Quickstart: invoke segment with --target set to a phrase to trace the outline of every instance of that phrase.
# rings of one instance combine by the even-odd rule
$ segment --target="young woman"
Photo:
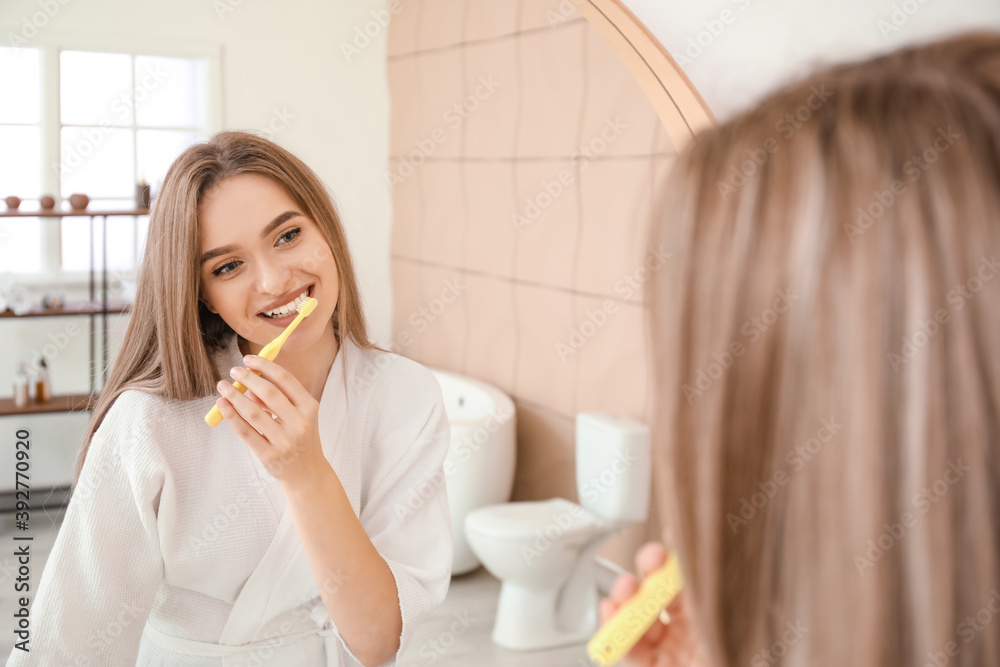
[[[131,316],[109,380],[97,404],[80,454],[74,491],[31,609],[30,653],[15,647],[8,665],[392,665],[420,619],[442,601],[450,580],[452,538],[442,469],[451,434],[439,386],[427,368],[369,343],[351,258],[339,217],[323,184],[305,164],[275,144],[251,134],[225,131],[185,151],[172,165],[151,210],[149,233]],[[318,299],[318,307],[294,330],[274,362],[253,356],[287,327],[303,294]],[[216,404],[226,421],[213,429],[203,419]],[[248,386],[246,396],[234,390],[229,378]]]
[[[670,517],[687,584],[666,625],[657,621],[623,665],[801,666],[818,667],[958,666],[988,667],[1000,662],[1000,239],[1000,34],[962,36],[823,71],[773,94],[752,109],[701,135],[679,157],[664,194],[661,222],[650,242],[672,248],[677,259],[655,275],[649,290],[661,415],[659,432],[664,515]],[[605,619],[637,589],[634,577],[623,576],[601,608]],[[664,561],[663,548],[654,544],[641,549],[636,560],[643,576]],[[701,370],[714,381],[694,381]]]

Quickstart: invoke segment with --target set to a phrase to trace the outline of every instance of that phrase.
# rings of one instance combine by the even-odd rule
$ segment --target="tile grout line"
[[[391,254],[390,259],[438,268],[449,271],[477,276],[529,287],[560,292],[572,295],[612,301],[627,306],[645,307],[645,303],[641,301],[637,302],[620,298],[609,294],[604,294],[521,279],[510,276],[504,276],[462,267],[443,264],[405,255]]]
[[[444,51],[472,46],[479,46],[495,42],[511,39],[516,39],[520,42],[520,36],[524,34],[532,34],[547,31],[564,29],[581,22],[586,22],[586,18],[569,19],[556,26],[531,28],[526,30],[520,29],[520,24],[522,12],[519,6],[517,21],[518,28],[514,32],[496,36],[459,42],[438,47],[434,47],[422,50],[418,49],[404,54],[397,54],[387,57],[387,61],[412,56],[417,57],[429,54],[439,53]],[[463,37],[465,32],[463,24]]]
[[[588,105],[588,47],[588,32],[584,28],[581,32],[581,43],[580,56],[582,67],[580,67],[582,81],[580,111],[578,116],[577,137],[577,146],[582,146],[584,121]],[[577,208],[577,228],[571,279],[575,290],[577,286],[582,240],[584,229],[583,221],[584,217],[582,174],[576,180],[575,197]],[[581,361],[580,357],[576,356],[573,361],[573,371],[572,394],[570,398],[571,413],[575,414],[578,401],[578,392]],[[577,306],[577,299],[575,295],[571,300],[571,325],[577,321],[578,317]]]
[[[524,11],[524,0],[519,0],[517,9],[516,22],[518,30],[515,36],[514,55],[516,78],[519,85],[514,88],[516,92],[514,130],[512,139],[513,143],[511,153],[514,157],[518,155],[518,140],[521,127],[523,98],[522,89],[521,66],[523,42],[522,33],[520,29]],[[516,283],[511,279],[510,283],[512,309],[514,329],[514,357],[512,365],[512,375],[511,379],[512,397],[517,396],[520,363],[521,357],[520,313],[518,309],[518,292]],[[518,170],[519,160],[512,158],[511,163],[512,178],[513,210],[517,211],[519,207]],[[515,233],[511,257],[511,276],[516,276],[517,270],[517,261],[520,249],[520,240],[519,235]]]
[[[461,258],[467,257],[467,249],[469,241],[469,229],[470,225],[468,189],[464,187],[465,179],[467,175],[463,159],[461,168],[462,198],[462,235]],[[471,318],[469,300],[465,298],[464,309],[464,334],[462,343],[461,364],[461,372],[468,376],[468,358],[471,334]],[[461,50],[461,74],[462,98],[465,99],[468,71],[468,49],[464,46]],[[469,0],[465,0],[463,4],[462,35],[464,44],[468,33],[469,11]],[[468,131],[468,123],[463,123],[461,130],[459,149],[459,155],[465,157]]]
[[[467,156],[463,155],[458,157],[436,156],[428,156],[424,158],[424,163],[435,162],[504,163],[502,162],[556,162],[571,161],[579,155],[534,156],[484,157]],[[671,158],[676,157],[677,153],[649,153],[645,154],[611,155],[589,156],[590,161],[594,162],[626,160],[645,160],[653,158]],[[390,161],[401,161],[407,159],[409,155],[389,155]]]
[[[424,221],[426,213],[426,206],[422,170],[418,170],[422,173],[412,174],[418,178],[416,183],[418,211],[416,217],[417,222],[416,239],[416,253],[423,257],[423,245]],[[424,14],[422,2],[417,4],[415,44],[420,44]],[[415,67],[414,78],[417,92],[422,90],[422,64],[420,60],[411,57]],[[417,271],[418,275],[416,287],[416,292],[421,300],[424,298],[425,270]],[[425,343],[421,343],[420,347],[411,352],[411,358],[417,355],[423,356]]]

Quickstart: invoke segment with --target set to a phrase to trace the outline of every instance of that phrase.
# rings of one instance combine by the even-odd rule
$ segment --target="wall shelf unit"
[[[108,364],[108,315],[130,312],[130,304],[124,300],[108,300],[107,258],[107,216],[140,216],[149,214],[148,208],[137,208],[108,210],[72,209],[65,206],[46,210],[0,210],[0,218],[40,218],[44,220],[60,220],[64,217],[90,217],[89,298],[85,301],[68,301],[58,308],[46,308],[40,304],[34,304],[28,312],[18,315],[9,309],[0,313],[0,327],[18,318],[85,316],[89,317],[90,382],[89,393],[52,395],[44,404],[32,403],[20,408],[15,406],[13,398],[0,399],[0,416],[81,411],[90,409],[98,397],[95,358],[95,349],[98,332],[97,317],[101,317],[100,332],[102,351],[102,387],[107,378]],[[96,218],[101,218],[102,238],[102,265],[100,269],[100,285],[97,284],[97,271],[94,254],[94,231]]]

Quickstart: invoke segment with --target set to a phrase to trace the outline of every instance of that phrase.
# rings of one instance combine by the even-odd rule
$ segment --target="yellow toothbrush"
[[[587,646],[588,655],[595,665],[602,667],[610,667],[618,663],[642,637],[660,614],[680,592],[683,582],[679,563],[675,554],[669,554],[665,564],[647,576],[635,595],[618,609],[612,618],[592,637]]]
[[[295,319],[288,325],[286,329],[260,351],[257,356],[272,360],[276,357],[283,344],[300,322],[314,310],[318,302],[314,297],[308,297],[305,303],[301,306]],[[217,405],[213,405],[212,409],[207,413],[204,419],[210,426],[214,427],[221,423],[223,418]],[[241,393],[246,393],[247,387],[235,380],[233,385]],[[260,372],[250,369],[259,376]]]

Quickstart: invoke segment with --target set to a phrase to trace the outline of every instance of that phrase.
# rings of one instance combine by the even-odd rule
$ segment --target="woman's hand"
[[[319,435],[318,416],[319,404],[292,373],[270,360],[253,354],[243,358],[248,368],[262,372],[261,377],[239,366],[232,368],[231,377],[248,388],[246,394],[241,394],[230,382],[220,381],[218,388],[223,397],[216,401],[222,415],[240,438],[250,447],[269,473],[283,484],[291,482],[315,471],[317,462],[325,460]]]
[[[646,633],[619,664],[623,667],[702,667],[709,665],[698,640],[685,598],[687,592],[681,591],[667,608],[670,619],[669,625],[657,619]],[[612,587],[609,598],[600,600],[600,623],[605,624],[621,606],[639,590],[639,583],[634,575],[627,573],[619,576]],[[643,579],[666,562],[667,552],[663,545],[657,542],[648,542],[642,546],[636,554],[636,569]]]

